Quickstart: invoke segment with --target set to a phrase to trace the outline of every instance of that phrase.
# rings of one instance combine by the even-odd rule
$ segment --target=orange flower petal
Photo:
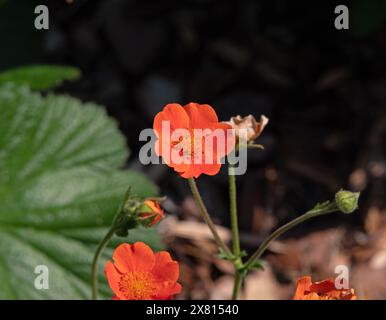
[[[156,141],[155,147],[155,151],[157,155],[162,156],[166,163],[170,166],[170,151],[171,135],[174,130],[183,129],[189,128],[190,124],[190,120],[185,110],[181,105],[174,103],[168,104],[163,108],[163,110],[156,115],[153,122],[153,128],[159,140]],[[163,134],[167,134],[163,130],[163,122],[167,128],[167,123],[164,123],[165,121],[169,121],[169,126],[170,131],[168,136],[163,137]]]
[[[107,278],[110,288],[112,289],[116,296],[120,294],[119,285],[120,280],[122,275],[121,275],[113,264],[109,261],[107,261],[105,268],[105,274]]]
[[[216,113],[212,107],[206,104],[201,105],[196,103],[189,103],[185,105],[186,114],[188,114],[190,121],[190,128],[211,128],[212,124],[218,123],[218,118]]]
[[[179,266],[177,262],[172,260],[170,254],[167,252],[163,251],[155,254],[155,263],[152,272],[157,280],[158,281],[172,281],[176,282],[178,280],[179,274]]]
[[[225,157],[223,156],[227,155],[234,149],[236,141],[235,133],[234,132],[229,124],[223,122],[216,125],[216,128],[224,130],[225,134],[226,142],[224,150],[225,152],[216,149],[216,152],[219,153],[220,158]]]
[[[113,255],[113,259],[116,267],[121,273],[125,273],[131,271],[138,271],[136,270],[147,271],[153,268],[155,258],[153,253],[149,246],[142,242],[138,242],[132,245],[130,245],[125,243],[118,246]]]
[[[200,164],[196,165],[194,164],[189,166],[187,170],[181,174],[181,177],[186,178],[197,178],[202,174],[210,175],[211,176],[215,175],[219,172],[221,168],[221,164]]]
[[[319,294],[324,294],[328,293],[332,291],[337,291],[335,285],[334,281],[332,278],[328,278],[328,279],[318,282],[313,283],[310,287],[309,290],[309,291],[314,292],[321,293]]]
[[[151,208],[154,212],[162,212],[162,210],[159,205],[158,202],[157,202],[153,200],[146,200],[145,199],[144,204]]]
[[[356,298],[355,294],[353,289],[346,290],[344,289],[340,290],[336,289],[334,280],[331,278],[318,282],[314,283],[313,284],[310,276],[305,276],[297,280],[297,286],[295,294],[293,298],[295,300],[355,300]]]
[[[184,108],[180,105],[175,103],[167,104],[162,111],[157,114],[154,119],[153,128],[159,136],[162,132],[162,121],[170,121],[170,130],[172,131],[177,129],[186,128],[190,128],[190,120],[188,115]]]
[[[203,173],[210,176],[216,175],[220,170],[221,168],[221,164],[219,163],[220,164],[205,165],[207,164],[201,165],[201,167],[202,173]]]
[[[323,300],[317,293],[311,292],[311,293],[305,295],[299,300]]]
[[[158,201],[150,200],[146,200],[145,199],[144,204],[147,208],[144,209],[145,211],[139,213],[140,218],[145,219],[152,217],[152,221],[150,222],[145,225],[149,227],[152,226],[156,224],[162,219],[163,219],[165,215],[163,210],[160,206]]]
[[[169,300],[173,297],[172,296],[177,294],[180,293],[182,288],[180,284],[175,282],[169,282],[163,282],[159,284],[157,289],[157,293],[154,297],[155,299],[160,300]]]
[[[298,279],[297,284],[296,290],[294,295],[293,300],[300,300],[304,297],[306,292],[310,290],[309,289],[312,284],[311,277],[309,276],[305,276],[303,277]]]

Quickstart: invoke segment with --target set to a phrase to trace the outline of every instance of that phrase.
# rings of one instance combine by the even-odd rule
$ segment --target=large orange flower
[[[335,284],[333,279],[331,278],[318,282],[312,283],[311,276],[305,276],[298,279],[297,284],[296,290],[295,294],[293,298],[295,300],[355,300],[356,298],[355,294],[354,289],[336,289]]]
[[[158,138],[156,145],[156,153],[161,156],[167,165],[171,167],[184,178],[196,178],[202,174],[214,175],[219,172],[221,165],[220,159],[231,152],[235,143],[234,134],[230,125],[219,121],[215,111],[212,107],[206,104],[201,105],[196,103],[190,103],[184,106],[174,103],[165,106],[163,110],[156,115],[154,119],[153,128]],[[168,128],[171,130],[164,130]]]
[[[109,284],[115,295],[112,299],[123,300],[168,300],[181,291],[181,285],[177,282],[179,275],[179,266],[177,262],[173,260],[168,252],[162,251],[155,254],[144,242],[137,242],[131,245],[125,243],[117,247],[113,254],[114,263],[108,261],[105,268],[105,272]]]

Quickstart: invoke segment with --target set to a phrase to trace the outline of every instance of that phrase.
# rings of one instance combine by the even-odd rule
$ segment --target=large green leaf
[[[31,93],[28,88],[7,84],[0,87],[0,299],[74,299],[90,297],[90,265],[95,247],[106,231],[128,186],[132,186],[133,192],[142,197],[156,194],[156,188],[139,173],[120,170],[128,154],[124,139],[117,129],[116,123],[107,117],[103,109],[93,104],[84,104],[71,97],[50,95],[43,97],[37,93]],[[126,241],[145,241],[156,250],[160,248],[160,242],[154,229],[140,229],[131,233]],[[36,265],[46,265],[49,270],[49,290],[34,288],[35,272]],[[111,291],[107,286],[103,274],[104,260],[99,265],[102,292],[105,297],[111,297]],[[112,248],[107,248],[104,259],[111,254]]]
[[[30,88],[38,90],[46,90],[59,85],[66,80],[76,80],[80,77],[81,73],[77,68],[64,66],[40,65],[34,65],[30,66],[21,67],[0,73],[0,85],[4,83],[11,82],[15,84],[22,85],[28,85]]]

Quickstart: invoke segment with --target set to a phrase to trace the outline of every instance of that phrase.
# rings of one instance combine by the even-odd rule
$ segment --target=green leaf
[[[327,200],[327,201],[317,203],[312,210],[309,211],[311,211],[324,210],[329,207],[331,206],[331,201]]]
[[[237,258],[232,254],[230,254],[226,252],[221,248],[219,248],[218,258],[230,261],[233,261]]]
[[[104,235],[127,189],[131,184],[133,193],[143,197],[155,195],[157,191],[155,186],[139,173],[119,170],[128,155],[124,139],[117,129],[117,124],[106,116],[104,109],[93,104],[83,104],[72,97],[50,95],[43,97],[37,93],[31,93],[28,88],[7,84],[0,87],[0,299],[82,299],[90,297],[90,273],[92,257],[97,244]],[[162,248],[155,229],[139,229],[130,233],[125,242],[144,241],[156,250]],[[49,272],[49,290],[34,288],[35,269],[39,265],[47,265]],[[111,298],[112,292],[108,287],[103,274],[105,259],[110,258],[113,248],[109,247],[106,251],[99,267],[102,294],[107,298]],[[112,244],[116,244],[121,240],[115,239]]]
[[[54,87],[60,85],[63,81],[68,80],[76,80],[80,78],[81,74],[78,68],[64,66],[38,65],[29,66],[21,67],[0,73],[0,85],[9,82],[20,85],[28,85],[31,89],[40,90],[46,90]]]
[[[264,270],[265,269],[264,266],[264,261],[259,259],[256,259],[248,268],[246,271],[247,271],[247,273],[253,270],[254,269]]]

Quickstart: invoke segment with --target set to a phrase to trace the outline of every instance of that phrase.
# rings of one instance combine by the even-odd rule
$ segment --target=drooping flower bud
[[[260,136],[265,127],[269,123],[269,119],[262,114],[258,123],[253,115],[249,115],[245,117],[238,116],[230,118],[230,121],[226,122],[227,124],[231,125],[234,130],[235,128],[235,134],[237,139],[244,140],[246,137],[246,143],[253,141]]]
[[[335,198],[336,205],[337,205],[340,211],[347,214],[351,213],[357,209],[358,207],[358,201],[360,193],[358,192],[353,192],[345,190],[341,190],[336,193]]]
[[[138,209],[137,213],[138,217],[138,221],[143,225],[147,227],[149,227],[153,226],[158,223],[158,222],[164,218],[164,212],[160,206],[158,201],[148,199],[143,202],[143,203]]]

